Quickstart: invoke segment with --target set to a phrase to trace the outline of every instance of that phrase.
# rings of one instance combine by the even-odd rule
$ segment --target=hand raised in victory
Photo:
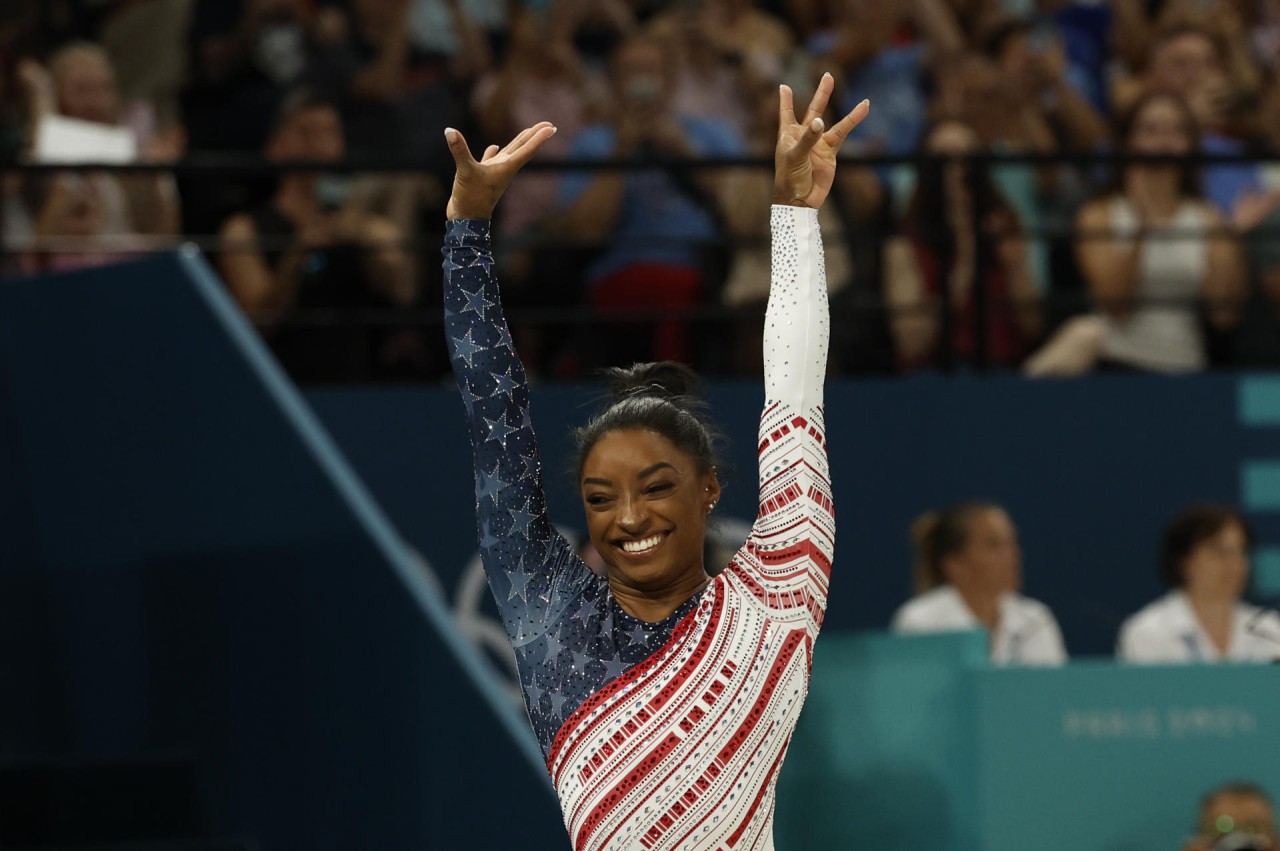
[[[541,122],[524,130],[503,148],[493,145],[488,147],[479,161],[474,159],[461,133],[451,128],[445,130],[446,139],[457,168],[446,213],[449,220],[469,218],[490,218],[498,201],[519,169],[531,158],[540,146],[557,131],[550,122]]]
[[[833,185],[838,151],[847,136],[869,113],[869,101],[865,100],[827,131],[821,118],[834,86],[834,80],[830,74],[824,74],[805,114],[803,122],[797,122],[794,112],[792,91],[786,84],[780,87],[780,125],[775,157],[775,203],[820,208]]]

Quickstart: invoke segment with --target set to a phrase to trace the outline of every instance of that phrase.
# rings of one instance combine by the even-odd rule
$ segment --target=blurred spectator
[[[1200,319],[1199,300],[1205,300],[1208,322],[1217,330],[1230,329],[1238,319],[1246,286],[1239,242],[1223,232],[1223,216],[1201,198],[1194,169],[1176,164],[1136,164],[1117,169],[1102,197],[1087,204],[1077,218],[1077,249],[1080,266],[1090,293],[1101,310],[1101,321],[1084,320],[1099,331],[1087,336],[1092,350],[1083,361],[1129,369],[1186,372],[1204,369],[1208,363],[1207,343]],[[1182,156],[1197,148],[1195,119],[1180,97],[1164,94],[1143,95],[1121,122],[1117,135],[1121,151],[1137,154]],[[1068,336],[1087,325],[1079,323],[1062,330]]]
[[[548,119],[557,127],[557,134],[542,145],[535,158],[542,160],[563,159],[582,127],[596,122],[605,114],[610,94],[606,80],[583,61],[573,39],[582,11],[561,3],[553,16],[526,9],[513,15],[506,55],[501,67],[484,75],[472,92],[472,112],[486,142],[504,144],[524,128]],[[547,323],[519,322],[519,308],[532,306],[540,308],[572,307],[580,304],[581,253],[559,247],[556,230],[560,173],[525,171],[517,175],[506,193],[494,225],[501,238],[496,246],[504,269],[504,297],[513,314],[512,333],[528,368],[535,374],[556,372],[574,335]]]
[[[1109,142],[1109,128],[1101,115],[1068,78],[1066,49],[1051,28],[1034,28],[1026,22],[1015,19],[1003,23],[988,36],[985,43],[986,54],[995,64],[1000,77],[1008,85],[1009,112],[1020,119],[996,131],[1000,138],[1006,139],[1013,149],[1046,152],[1062,147],[1077,150],[1092,150]],[[1018,135],[1009,136],[1011,129]]]
[[[867,153],[903,154],[915,149],[927,121],[926,70],[963,50],[965,41],[951,9],[943,0],[912,0],[900,4],[883,0],[851,0],[847,4],[836,5],[831,29],[814,34],[805,45],[823,67],[834,66],[843,74],[843,98],[838,111],[846,113],[867,97],[875,107],[849,138],[862,142]]]
[[[744,137],[751,129],[754,106],[748,99],[754,91],[754,82],[760,79],[777,80],[792,46],[792,39],[785,25],[765,12],[751,8],[752,3],[741,0],[707,0],[668,11],[656,17],[649,26],[650,35],[671,42],[679,56],[672,100],[675,109],[683,114],[718,118],[732,125]]]
[[[1184,846],[1184,851],[1277,851],[1280,847],[1280,832],[1277,828],[1273,804],[1265,791],[1253,783],[1233,782],[1217,788],[1208,793],[1202,801],[1195,834]]]
[[[538,159],[564,159],[571,143],[585,124],[602,116],[609,94],[606,82],[584,66],[570,38],[572,22],[559,22],[548,16],[525,10],[514,16],[505,60],[500,68],[483,76],[473,91],[472,106],[475,119],[487,141],[504,144],[524,128],[545,120],[553,122],[558,132],[539,149]],[[497,231],[507,236],[526,234],[551,212],[557,199],[558,176],[552,173],[523,173],[517,176],[505,195]]]
[[[279,358],[294,377],[301,380],[333,380],[363,369],[373,357],[375,368],[383,366],[381,352],[368,352],[363,339],[353,338],[348,328],[277,326],[297,309],[323,308],[349,310],[410,305],[418,294],[398,228],[388,221],[368,213],[350,196],[350,181],[332,175],[292,172],[282,175],[277,192],[266,206],[232,216],[222,227],[219,267],[232,293],[248,315],[259,321]],[[264,153],[275,163],[340,161],[345,153],[341,118],[335,105],[304,93],[286,100]]]
[[[183,95],[182,110],[187,123],[193,150],[259,152],[271,129],[271,121],[286,93],[301,85],[315,82],[315,58],[319,48],[318,27],[312,5],[304,0],[197,0],[191,30],[193,64],[191,77]]]
[[[1126,620],[1120,630],[1117,649],[1118,658],[1130,663],[1265,662],[1280,659],[1280,614],[1241,602],[1249,580],[1252,533],[1243,516],[1233,508],[1209,504],[1191,507],[1178,514],[1165,531],[1159,575],[1170,591]]]
[[[1144,76],[1118,85],[1112,96],[1118,113],[1124,114],[1145,94],[1157,93],[1178,96],[1187,103],[1202,134],[1196,149],[1208,154],[1235,155],[1246,153],[1247,148],[1238,136],[1245,131],[1246,108],[1259,94],[1259,77],[1246,49],[1242,56],[1237,37],[1215,34],[1200,23],[1181,23],[1153,40]],[[1212,165],[1203,170],[1204,193],[1223,213],[1230,214],[1242,194],[1258,190],[1261,183],[1257,167],[1245,165]],[[1239,20],[1229,3],[1219,2],[1224,8],[1222,20]]]
[[[435,152],[442,163],[448,156],[439,149],[441,127],[458,125],[465,104],[455,97],[454,86],[471,83],[489,68],[491,57],[487,38],[468,16],[461,0],[448,0],[443,4],[449,11],[460,43],[448,54],[430,53],[418,47],[411,37],[411,19],[415,6],[412,0],[350,0],[345,34],[335,23],[315,61],[315,81],[322,90],[340,98],[351,152],[370,155],[391,153],[421,157],[424,152]]]
[[[1062,665],[1068,658],[1056,619],[1044,604],[1021,595],[1022,568],[1016,528],[1002,507],[993,503],[967,502],[921,516],[912,526],[911,535],[916,551],[916,596],[897,610],[891,628],[898,634],[924,634],[985,628],[989,634],[990,657],[995,664]]]
[[[10,194],[6,207],[6,224],[11,244],[28,244],[21,263],[27,273],[81,268],[127,259],[144,250],[160,248],[176,239],[181,232],[177,192],[171,177],[162,174],[122,176],[79,172],[23,180],[21,189]],[[20,74],[36,127],[42,115],[51,114],[109,126],[123,126],[131,130],[143,161],[162,162],[178,159],[185,140],[180,126],[159,134],[150,108],[144,103],[123,104],[106,50],[89,42],[73,42],[51,55],[47,72],[29,59],[22,64]]]
[[[101,29],[99,39],[111,58],[123,100],[144,101],[154,109],[159,126],[170,127],[179,122],[179,100],[188,69],[187,36],[194,0],[146,0],[142,2],[121,2],[117,0]]]
[[[710,251],[717,249],[723,234],[723,209],[719,195],[724,184],[712,174],[665,168],[659,164],[631,171],[573,172],[561,178],[561,202],[566,208],[565,229],[576,238],[592,244],[608,244],[603,255],[587,272],[590,305],[601,311],[663,309],[680,311],[702,303],[716,283]],[[671,51],[655,38],[640,36],[621,46],[614,57],[611,77],[616,103],[611,122],[584,128],[570,146],[569,157],[592,159],[634,159],[638,164],[702,156],[741,156],[743,139],[726,123],[678,113],[671,102],[675,71]],[[687,321],[667,319],[627,334],[615,325],[589,353],[607,363],[655,359],[693,360],[693,340]]]
[[[941,364],[949,348],[963,361],[972,361],[978,350],[977,288],[986,287],[986,350],[993,365],[1017,365],[1040,333],[1041,322],[1037,288],[1032,278],[1018,216],[988,179],[975,188],[975,178],[963,162],[926,165],[896,236],[886,245],[884,293],[892,313],[890,325],[900,365],[905,368]],[[923,153],[937,155],[979,154],[984,148],[973,128],[957,120],[943,120],[930,129],[924,138]],[[950,306],[950,341],[945,340],[943,306]],[[975,221],[973,192],[979,188],[982,206]],[[985,272],[983,281],[977,280],[980,253]]]

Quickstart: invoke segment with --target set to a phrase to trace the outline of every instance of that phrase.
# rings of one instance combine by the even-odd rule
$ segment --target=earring
[[[707,511],[709,512],[715,509],[719,501],[713,501],[707,506]]]

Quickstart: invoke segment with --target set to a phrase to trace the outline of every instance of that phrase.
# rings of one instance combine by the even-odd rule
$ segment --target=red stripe
[[[680,643],[694,626],[697,606],[675,628],[667,642],[643,661],[590,696],[564,723],[558,731],[548,755],[547,766],[552,775],[554,783],[558,784],[560,773],[553,768],[561,751],[572,737],[577,738],[576,727],[593,712],[630,684],[647,677],[656,670],[667,650]],[[723,609],[724,590],[722,586],[716,588],[715,600],[705,632],[713,631]],[[706,651],[701,649],[695,657]]]

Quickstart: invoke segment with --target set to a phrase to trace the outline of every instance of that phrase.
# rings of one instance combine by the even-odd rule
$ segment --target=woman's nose
[[[643,507],[643,501],[625,496],[621,502],[621,507],[618,520],[619,525],[628,530],[642,527],[647,517]]]

